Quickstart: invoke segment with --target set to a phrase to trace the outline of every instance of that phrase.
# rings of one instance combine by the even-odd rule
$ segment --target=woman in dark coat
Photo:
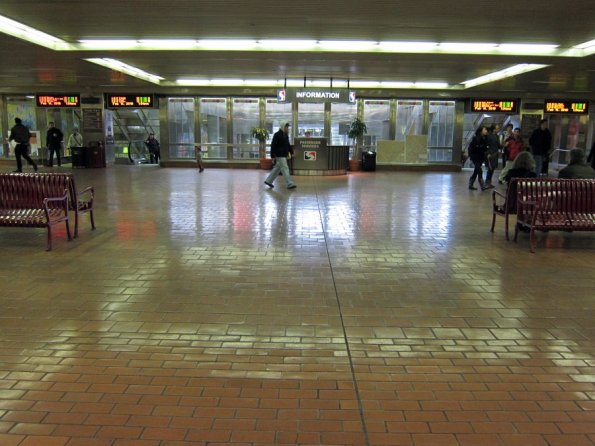
[[[478,190],[474,186],[475,180],[478,179],[481,189],[484,190],[490,188],[485,185],[483,178],[482,164],[484,163],[488,146],[487,136],[488,134],[488,130],[486,126],[482,126],[477,129],[476,133],[468,147],[468,153],[470,158],[474,165],[474,170],[472,175],[469,180],[469,190]]]

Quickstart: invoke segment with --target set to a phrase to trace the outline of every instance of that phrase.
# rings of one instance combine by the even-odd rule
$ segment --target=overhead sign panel
[[[105,95],[105,103],[107,108],[150,108],[154,106],[154,96],[151,94],[108,94]]]
[[[588,101],[574,101],[552,100],[546,100],[545,104],[544,109],[546,113],[574,114],[588,114],[589,105]]]
[[[38,107],[51,107],[55,108],[68,107],[80,107],[80,94],[67,93],[69,94],[36,94],[36,103]]]
[[[356,103],[356,92],[347,89],[335,88],[287,88],[285,89],[278,90],[277,95],[278,102],[293,102],[295,101],[305,103]]]
[[[493,112],[514,113],[518,112],[518,99],[473,99],[471,103],[471,112]]]

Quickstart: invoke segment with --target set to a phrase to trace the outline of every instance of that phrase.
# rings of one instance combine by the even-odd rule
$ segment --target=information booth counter
[[[292,160],[293,166],[293,174],[299,176],[314,175],[345,175],[349,161],[349,146],[327,146],[327,138],[295,138],[294,153]]]

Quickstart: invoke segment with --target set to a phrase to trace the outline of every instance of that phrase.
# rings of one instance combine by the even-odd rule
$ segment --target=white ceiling
[[[0,15],[73,43],[81,39],[119,38],[132,39],[167,38],[192,39],[223,38],[264,39],[373,40],[555,44],[568,47],[595,39],[595,0],[585,0],[536,2],[504,0],[493,2],[478,0],[401,0],[333,1],[298,0],[291,2],[260,0],[170,0],[61,0],[49,1],[27,0],[1,0]],[[87,62],[83,58],[110,57],[165,78],[165,82],[173,82],[178,78],[218,78],[313,79],[445,82],[452,85],[521,63],[549,64],[547,68],[466,90],[438,92],[443,96],[464,97],[483,95],[532,98],[556,97],[595,99],[595,55],[579,58],[540,56],[502,56],[488,55],[341,53],[208,51],[82,51],[58,52],[0,33],[0,93],[66,92],[97,93],[105,91],[141,91],[161,93],[199,93],[205,89],[155,85]],[[393,96],[427,96],[439,93],[395,90]],[[373,90],[365,90],[359,96],[387,95]],[[237,93],[270,92],[275,90],[241,89]]]

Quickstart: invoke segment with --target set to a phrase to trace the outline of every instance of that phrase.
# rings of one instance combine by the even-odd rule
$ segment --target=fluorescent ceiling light
[[[8,18],[0,15],[0,32],[47,48],[60,51],[72,49],[70,44],[58,38]]]
[[[415,82],[413,88],[424,89],[444,89],[448,88],[448,83],[444,82]]]
[[[123,39],[103,39],[99,40],[79,40],[80,50],[121,50],[142,49],[138,41],[137,40]]]
[[[137,68],[114,59],[106,58],[90,58],[85,60],[95,64],[109,68],[115,71],[121,72],[129,75],[133,77],[153,83],[160,84],[160,81],[165,78],[143,71]]]
[[[320,50],[325,51],[350,52],[372,52],[378,50],[378,43],[374,41],[362,41],[340,40],[323,40],[318,42]]]
[[[525,55],[548,54],[552,54],[557,51],[558,45],[550,44],[500,44],[497,48],[499,52],[509,55]]]
[[[578,45],[576,45],[567,51],[568,55],[576,57],[583,57],[591,55],[595,53],[595,39]]]
[[[456,53],[470,54],[481,53],[495,49],[498,45],[495,43],[468,43],[448,42],[444,42],[439,44],[439,49],[447,52]]]
[[[473,79],[462,82],[465,89],[469,88],[503,79],[543,68],[550,65],[538,64],[519,64],[506,68],[506,69],[495,72]]]
[[[317,40],[306,40],[274,39],[265,39],[259,41],[259,45],[262,50],[275,51],[306,51],[315,49],[317,44]]]
[[[258,48],[257,40],[239,39],[202,39],[197,42],[197,48],[202,50],[211,51],[244,51],[257,50]]]
[[[426,52],[435,50],[439,43],[433,42],[421,42],[393,41],[380,41],[378,45],[379,50],[387,52],[405,53]]]
[[[595,47],[595,40],[590,40],[592,41],[585,42],[581,44],[577,45],[576,45],[572,48],[583,49],[588,49],[592,47]]]
[[[197,48],[197,41],[193,39],[144,39],[138,41],[139,45],[146,50],[193,50]]]

